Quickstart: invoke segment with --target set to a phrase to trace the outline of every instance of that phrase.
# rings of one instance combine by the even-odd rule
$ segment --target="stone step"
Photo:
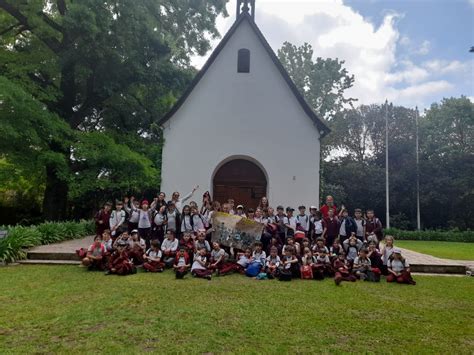
[[[38,265],[81,265],[80,261],[72,260],[41,260],[31,259],[28,259],[24,260],[20,260],[17,262],[21,264]]]
[[[465,265],[458,264],[417,264],[411,263],[410,268],[412,272],[420,273],[443,274],[466,274],[467,268]]]
[[[66,261],[66,260],[79,262],[80,260],[79,256],[74,252],[61,252],[35,251],[28,251],[27,255],[27,259],[36,260],[61,260]]]

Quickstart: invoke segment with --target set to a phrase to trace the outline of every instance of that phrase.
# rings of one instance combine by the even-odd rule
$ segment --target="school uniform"
[[[324,219],[324,227],[326,228],[325,241],[326,246],[329,247],[333,244],[334,240],[338,237],[340,224],[338,218],[336,217],[330,218],[328,217]]]
[[[96,235],[103,237],[102,236],[103,232],[108,229],[110,229],[110,219],[111,211],[106,212],[104,209],[100,209],[96,214],[94,218],[95,219],[96,231]]]
[[[358,255],[358,253],[363,246],[363,243],[359,240],[357,240],[356,244],[352,245],[349,243],[350,239],[346,239],[348,240],[344,241],[343,246],[346,252],[346,259],[350,261],[351,262],[353,262]]]
[[[382,270],[381,270],[383,275],[388,275],[388,269],[387,264],[393,253],[394,248],[392,247],[385,246],[383,249],[382,256]]]
[[[179,255],[179,252],[176,256],[175,261],[174,267],[175,265],[175,274],[176,278],[181,279],[187,274],[188,270],[187,264],[188,266],[190,262],[189,254],[186,252],[184,252],[184,255]]]
[[[182,215],[181,221],[180,232],[181,233],[192,233],[194,232],[193,225],[192,216],[190,215]]]
[[[98,248],[95,244],[90,245],[88,249],[87,250],[87,254],[100,259],[89,259],[90,263],[88,267],[89,270],[97,270],[101,271],[105,269],[106,263],[105,265],[105,260],[106,250],[104,245],[102,243]]]
[[[163,252],[164,256],[164,262],[167,267],[171,267],[173,265],[176,253],[179,243],[178,239],[174,238],[173,240],[166,238],[163,242],[161,246],[161,251]]]
[[[316,241],[316,239],[322,236],[324,229],[323,220],[321,219],[317,220],[313,218],[312,220],[313,230],[313,241]]]
[[[262,250],[261,252],[254,251],[253,250],[252,257],[254,261],[258,261],[261,263],[262,267],[264,267],[266,262],[266,255],[265,251]]]
[[[364,231],[365,225],[365,220],[361,218],[362,219],[354,219],[354,221],[356,225],[356,235],[359,240],[364,241],[365,239],[365,235]]]
[[[378,250],[374,250],[371,254],[369,251],[369,259],[371,260],[371,264],[373,269],[378,269],[379,273],[381,273],[383,268],[383,263],[381,255]]]
[[[161,214],[160,212],[156,211],[153,216],[152,233],[151,231],[152,240],[159,240],[161,244],[162,243],[164,239],[165,228],[166,216],[165,214]]]
[[[162,251],[158,249],[156,251],[151,248],[147,250],[146,255],[151,259],[147,259],[147,261],[143,264],[143,268],[148,271],[151,272],[162,272],[165,265],[161,260],[162,256]],[[160,261],[156,260],[160,258]]]
[[[294,263],[290,263],[284,264],[286,265],[281,264],[281,268],[286,271],[290,271],[292,275],[293,278],[299,278],[300,276],[300,271],[298,263]],[[285,261],[289,262],[290,261],[297,260],[296,256],[293,255],[289,256],[285,255],[281,258],[282,262]]]
[[[124,205],[124,209],[128,215],[128,219],[127,226],[128,232],[131,233],[131,231],[138,228],[139,214],[138,210],[133,207],[133,208],[130,207],[126,205]]]
[[[304,215],[299,214],[295,217],[296,221],[296,229],[299,230],[303,231],[307,235],[310,229],[310,218],[308,215],[304,214]]]
[[[378,240],[382,240],[383,236],[383,229],[381,221],[377,218],[375,216],[372,220],[368,219],[367,218],[365,227],[366,227],[365,231],[365,235],[366,237],[372,233],[373,233],[377,236]]]
[[[292,216],[293,217],[289,217],[285,216],[284,218],[284,222],[286,234],[286,238],[290,237],[295,235],[295,233],[297,225],[296,217]]]
[[[283,243],[285,241],[286,237],[286,232],[285,221],[286,215],[282,214],[283,215],[277,215],[279,214],[275,215],[275,224],[276,224],[278,229],[277,232],[278,235],[280,240],[280,243]]]
[[[397,276],[391,273],[386,277],[386,282],[393,282],[409,284],[415,285],[417,283],[413,279],[410,272],[406,269],[410,266],[407,260],[401,260],[389,259],[388,262],[387,267],[400,274]]]
[[[211,250],[210,243],[206,240],[205,240],[202,242],[196,239],[195,244],[195,250],[197,253],[200,249],[205,248],[207,253],[208,253],[210,257],[210,254]]]
[[[139,216],[138,227],[138,231],[140,238],[144,239],[146,243],[146,248],[150,248],[151,235],[150,237],[152,222],[152,210],[149,210],[145,211],[141,209],[138,210]]]
[[[199,230],[206,229],[203,217],[199,214],[195,214],[193,215],[192,216],[192,220],[191,218],[193,228],[193,232],[198,232]]]
[[[339,258],[333,261],[333,268],[335,272],[335,276],[334,279],[336,283],[337,284],[338,284],[342,281],[349,281],[354,282],[356,281],[356,277],[352,274],[351,275],[350,264],[347,260],[342,261]]]
[[[129,249],[128,253],[130,258],[136,266],[141,265],[142,265],[144,261],[143,256],[144,252],[146,249],[146,244],[144,240],[140,238],[140,240],[138,241],[129,240]]]
[[[355,222],[350,216],[340,219],[339,236],[340,242],[343,243],[352,233],[356,233],[357,229],[357,226]]]
[[[211,252],[211,256],[210,260],[211,264],[212,264],[216,263],[220,258],[220,261],[215,266],[211,266],[209,267],[213,270],[219,269],[220,270],[225,264],[227,259],[225,250],[221,248],[222,249],[217,250],[213,249]]]
[[[181,226],[181,217],[178,211],[176,209],[171,212],[168,210],[165,211],[165,218],[167,221],[166,227],[165,228],[165,232],[169,230],[173,231],[177,234],[179,234]]]
[[[190,199],[193,195],[194,192],[191,192],[189,193],[183,197],[175,201],[174,201],[176,209],[178,209],[180,212],[182,209],[183,203]]]
[[[278,273],[278,270],[281,264],[281,261],[279,256],[277,254],[274,258],[270,255],[266,258],[265,269],[266,273],[271,276],[276,277]]]
[[[363,280],[365,280],[368,276],[368,275],[371,270],[371,262],[369,258],[363,258],[359,256],[358,256],[354,259],[353,268],[353,273],[358,277]]]
[[[126,275],[134,273],[136,269],[133,264],[129,260],[128,252],[124,251],[121,254],[117,251],[110,256],[108,268],[112,273],[119,275]],[[115,269],[114,273],[111,269]]]
[[[233,263],[226,263],[220,270],[220,275],[230,274],[228,273],[235,272],[244,273],[245,270],[248,266],[252,260],[252,258],[248,258],[243,254],[239,256],[237,261]]]
[[[208,269],[205,265],[207,264],[207,260],[206,256],[201,256],[201,255],[197,253],[194,257],[194,261],[191,268],[191,273],[195,276],[200,278],[204,278],[208,277],[212,275],[212,271]]]
[[[323,280],[325,276],[330,276],[331,272],[331,264],[328,255],[322,256],[323,255],[319,255],[315,257],[313,265],[313,275],[314,279],[319,280]]]

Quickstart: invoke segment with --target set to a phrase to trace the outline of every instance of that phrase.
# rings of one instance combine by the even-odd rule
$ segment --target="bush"
[[[9,263],[26,258],[27,249],[34,246],[54,243],[72,239],[80,238],[94,234],[95,229],[93,221],[81,221],[79,222],[46,222],[36,226],[1,226],[0,230],[6,230],[8,234],[6,238],[0,240],[0,262]]]
[[[460,231],[455,229],[451,230],[432,230],[414,231],[410,231],[402,230],[394,228],[384,230],[386,235],[393,235],[395,239],[404,240],[411,240],[434,241],[442,241],[461,242],[465,242],[474,243],[474,231],[469,230],[465,231]]]

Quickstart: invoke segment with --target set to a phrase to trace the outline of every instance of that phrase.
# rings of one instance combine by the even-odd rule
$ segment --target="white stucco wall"
[[[196,183],[201,187],[194,198],[200,203],[202,193],[207,190],[212,191],[212,178],[217,166],[232,156],[241,157],[250,157],[259,162],[269,179],[267,195],[273,207],[279,204],[292,206],[317,204],[319,200],[319,179],[320,153],[319,132],[310,118],[306,115],[247,21],[243,21],[239,27],[184,103],[174,115],[164,125],[164,139],[161,190],[169,195],[173,190],[185,195]],[[239,48],[248,48],[251,52],[250,73],[237,73],[237,53]]]

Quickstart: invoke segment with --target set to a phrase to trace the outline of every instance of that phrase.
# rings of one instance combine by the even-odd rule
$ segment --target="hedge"
[[[0,240],[0,262],[9,263],[26,258],[27,249],[35,246],[54,243],[72,239],[81,238],[95,233],[94,221],[88,221],[82,220],[79,222],[47,222],[34,226],[0,226],[0,230],[7,230],[7,236]]]
[[[451,230],[434,230],[412,231],[400,230],[395,228],[385,229],[385,235],[392,235],[395,239],[404,240],[411,240],[434,241],[442,241],[461,242],[465,242],[474,243],[474,231],[469,230],[465,231],[460,231],[455,229]]]

